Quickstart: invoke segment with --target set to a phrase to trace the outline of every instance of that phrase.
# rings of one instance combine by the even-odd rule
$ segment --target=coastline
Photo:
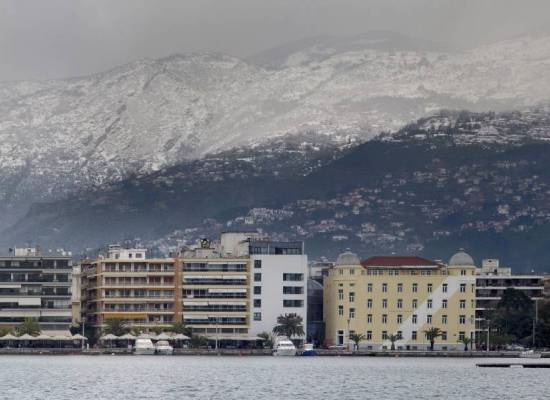
[[[387,350],[383,351],[359,351],[355,352],[318,349],[316,352],[318,357],[391,357],[398,358],[402,357],[411,358],[505,358],[520,358],[520,352],[512,351],[493,351],[489,353],[480,351],[392,351]],[[106,355],[129,356],[134,355],[130,350],[123,348],[80,349],[60,348],[46,348],[42,349],[36,348],[1,348],[0,355],[52,355],[56,356],[69,355],[84,355],[93,356]],[[270,349],[222,349],[218,350],[210,349],[175,349],[174,356],[249,356],[257,357],[260,356],[271,356],[272,352]],[[541,358],[550,358],[550,352],[543,352]]]

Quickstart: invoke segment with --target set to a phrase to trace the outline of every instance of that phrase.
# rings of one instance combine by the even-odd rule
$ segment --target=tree
[[[469,346],[472,342],[472,339],[471,339],[467,337],[464,337],[457,342],[464,344],[464,351],[468,351],[469,350]]]
[[[113,318],[111,319],[107,319],[106,321],[106,325],[103,329],[104,333],[108,334],[112,334],[116,336],[121,336],[129,332],[130,330],[126,323],[121,319],[117,318]]]
[[[0,337],[4,336],[13,332],[13,328],[11,327],[7,327],[4,326],[0,327]]]
[[[155,327],[151,327],[150,330],[157,335],[161,334],[164,330],[164,328],[160,326],[153,326]]]
[[[172,324],[170,328],[168,328],[168,331],[171,332],[178,334],[183,334],[187,336],[192,337],[192,328],[188,326],[181,322],[176,322]]]
[[[534,315],[533,301],[523,292],[519,290],[511,288],[507,288],[503,293],[495,309],[490,315],[490,319],[496,335],[500,335],[505,339],[511,338],[512,341],[529,342],[532,340],[532,327]]]
[[[208,338],[204,336],[198,336],[196,335],[191,338],[190,344],[192,348],[196,348],[207,347],[208,345]]]
[[[439,328],[435,327],[433,327],[424,331],[426,338],[430,343],[430,350],[433,351],[434,349],[434,345],[437,338],[442,336],[442,332]]]
[[[401,335],[397,334],[390,334],[388,337],[388,339],[391,343],[391,350],[395,350],[395,342],[402,339]]]
[[[295,313],[289,313],[291,314],[279,315],[277,318],[277,325],[272,329],[274,334],[287,336],[289,339],[293,336],[297,336],[299,337],[304,335],[303,324],[303,318]]]
[[[33,336],[35,336],[39,335],[41,331],[38,322],[34,319],[30,318],[26,318],[23,322],[16,327],[16,331],[19,336],[26,334]]]
[[[274,343],[273,336],[269,333],[267,332],[263,332],[257,335],[257,336],[263,339],[263,343],[264,347],[268,347],[269,348],[273,347],[273,341]]]
[[[364,334],[358,333],[354,333],[350,334],[350,341],[351,339],[354,343],[356,351],[357,350],[359,350],[359,348],[360,342],[366,339],[366,337]]]

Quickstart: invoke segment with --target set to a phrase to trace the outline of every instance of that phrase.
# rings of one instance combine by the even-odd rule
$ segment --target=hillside
[[[275,140],[263,146],[243,147],[174,166],[146,176],[137,176],[100,190],[82,192],[63,201],[35,205],[30,213],[2,235],[8,244],[30,240],[49,246],[68,246],[76,250],[101,245],[115,240],[132,239],[162,250],[205,236],[213,237],[225,228],[259,227],[276,238],[305,240],[308,252],[312,257],[331,256],[348,247],[364,255],[396,253],[412,253],[446,260],[458,247],[464,247],[477,258],[498,257],[517,270],[550,270],[546,239],[550,230],[550,206],[547,200],[550,190],[550,111],[542,108],[521,112],[493,113],[444,112],[408,125],[394,135],[384,135],[358,146],[341,146],[329,140],[318,146],[318,139],[307,135]]]
[[[494,110],[531,106],[550,98],[550,37],[520,38],[465,51],[450,50],[442,46],[380,32],[351,38],[318,38],[267,52],[248,61],[221,54],[199,54],[177,55],[156,60],[142,60],[91,76],[48,82],[0,82],[0,228],[5,227],[24,214],[32,202],[62,199],[72,193],[124,180],[132,176],[143,176],[180,163],[240,146],[252,145],[281,135],[312,132],[337,138],[344,144],[352,137],[364,141],[383,131],[394,131],[407,123],[441,108],[464,108],[474,110]]]

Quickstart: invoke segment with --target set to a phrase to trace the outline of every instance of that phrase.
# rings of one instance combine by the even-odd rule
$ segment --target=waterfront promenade
[[[439,357],[446,358],[519,358],[521,352],[517,351],[493,351],[489,352],[477,351],[408,351],[404,350],[396,351],[387,350],[383,351],[358,351],[354,352],[339,350],[316,349],[317,356],[324,357],[380,357],[435,358]],[[0,355],[87,355],[91,356],[102,355],[133,355],[132,350],[125,348],[103,348],[89,349],[59,348],[0,348]],[[271,356],[271,349],[174,349],[174,356]],[[542,358],[550,358],[550,352],[542,352]]]

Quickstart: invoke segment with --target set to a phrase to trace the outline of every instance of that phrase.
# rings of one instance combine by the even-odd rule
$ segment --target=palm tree
[[[402,339],[401,335],[397,334],[390,334],[387,338],[391,343],[391,350],[395,350],[395,342]]]
[[[359,350],[359,346],[360,342],[366,339],[366,337],[364,334],[358,333],[351,333],[349,337],[352,342],[353,340],[355,347],[356,348],[354,349]]]
[[[424,331],[427,340],[429,340],[430,344],[430,350],[433,351],[434,349],[435,340],[439,337],[442,336],[442,332],[439,328],[435,327],[433,327]]]
[[[4,327],[0,327],[0,337],[4,336],[13,332],[13,328],[11,327],[6,327],[2,326]]]
[[[469,337],[466,337],[459,339],[458,343],[459,342],[465,345],[464,350],[464,351],[468,351],[469,347],[469,346],[472,342],[472,339],[468,338]]]
[[[259,333],[257,336],[263,339],[263,343],[264,347],[271,348],[273,345],[273,337],[270,333],[266,332],[261,332],[263,333]]]
[[[16,327],[16,331],[19,336],[26,334],[28,334],[32,336],[36,336],[40,334],[41,331],[38,322],[34,319],[30,318],[26,318],[21,324]]]
[[[117,318],[113,318],[111,319],[107,319],[106,324],[106,325],[103,330],[105,332],[103,333],[112,334],[116,336],[121,336],[129,332],[130,330],[126,323],[121,319]]]
[[[172,324],[170,328],[168,328],[168,331],[171,332],[178,334],[183,334],[187,336],[192,337],[192,328],[188,326],[181,322],[176,322]]]
[[[274,334],[287,336],[289,339],[293,336],[304,336],[303,323],[303,318],[295,313],[289,313],[291,314],[279,315],[277,318],[277,325],[272,329]]]

